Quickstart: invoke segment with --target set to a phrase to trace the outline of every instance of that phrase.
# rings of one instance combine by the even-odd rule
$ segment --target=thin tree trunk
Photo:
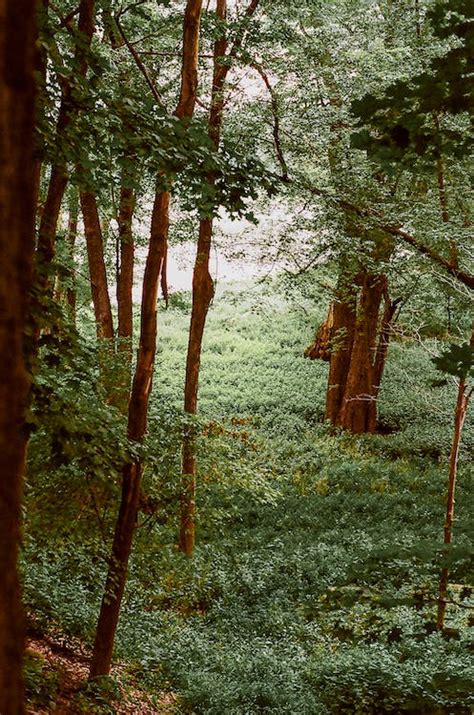
[[[94,308],[97,336],[99,340],[113,341],[114,336],[113,319],[108,287],[106,267],[104,257],[104,251],[102,233],[96,199],[92,192],[80,191],[80,200],[84,224],[84,229],[87,249],[91,291]]]
[[[450,457],[448,480],[448,488],[446,514],[444,528],[444,544],[448,546],[452,543],[455,507],[455,493],[459,452],[461,443],[462,432],[472,390],[467,391],[466,379],[461,378],[459,382],[457,400],[454,419],[454,431]],[[440,576],[438,595],[437,626],[438,630],[443,630],[445,622],[449,574],[449,569],[447,566],[442,569]],[[471,344],[474,348],[474,331],[471,336]]]
[[[37,88],[36,109],[35,107],[36,125],[44,113],[44,103],[43,99],[46,94],[47,54],[46,48],[39,42],[37,44],[35,58],[35,67]],[[42,165],[44,154],[44,143],[39,131],[36,131],[34,174],[34,187],[35,206],[38,206],[41,181]],[[37,25],[39,38],[41,39],[43,31],[47,32],[47,27],[49,4],[49,0],[37,0]]]
[[[28,400],[30,384],[29,368],[26,362],[26,328],[29,293],[32,281],[32,262],[34,247],[34,211],[35,189],[34,130],[36,4],[34,0],[0,0],[0,215],[0,337],[0,560],[1,566],[0,589],[0,712],[4,715],[21,715],[24,711],[22,664],[24,644],[24,621],[17,562],[21,536],[21,500],[27,437],[24,414]]]
[[[75,188],[72,197],[71,195],[69,210],[69,215],[67,235],[70,263],[70,286],[68,287],[66,295],[71,317],[75,324],[76,319],[76,311],[77,295],[76,284],[75,261],[75,245],[77,237],[78,218],[79,208],[79,196]]]
[[[203,218],[200,222],[195,263],[193,274],[193,290],[191,319],[188,343],[185,384],[184,407],[186,412],[193,417],[197,411],[199,374],[201,358],[203,337],[208,310],[214,294],[214,286],[209,269],[209,262],[213,230],[213,218]],[[208,123],[208,133],[217,150],[220,143],[224,104],[224,92],[226,79],[230,68],[230,62],[241,46],[248,21],[257,9],[260,0],[250,0],[231,49],[227,53],[227,38],[224,28],[221,36],[216,39],[213,52],[213,74],[211,96],[211,105]],[[189,556],[193,553],[195,540],[196,453],[194,424],[190,420],[183,434],[181,511],[179,541],[180,550]],[[216,16],[224,24],[227,14],[227,0],[217,0]],[[211,186],[215,181],[215,177],[211,175],[207,178]]]
[[[213,228],[213,218],[203,218],[200,222],[195,263],[193,272],[192,307],[188,344],[185,381],[184,410],[191,415],[195,415],[197,411],[199,374],[202,349],[202,342],[208,309],[214,294],[214,286],[209,269],[209,265]],[[196,462],[194,426],[190,420],[183,434],[181,512],[179,542],[180,549],[189,556],[193,553],[195,541],[195,516]],[[229,65],[223,64],[227,49],[226,32],[216,40],[214,47],[214,62],[210,112],[209,119],[209,134],[216,148],[219,146],[224,102],[223,92]],[[221,21],[225,22],[227,11],[227,0],[217,0],[216,15]],[[215,178],[209,175],[209,183],[214,184]]]
[[[376,355],[375,356],[373,374],[373,389],[375,401],[379,395],[382,379],[384,372],[388,355],[388,351],[392,328],[392,322],[396,312],[397,307],[400,302],[400,298],[391,302],[387,289],[385,292],[385,303],[384,312],[382,318]],[[370,431],[375,431],[377,425],[374,423],[371,427]],[[374,412],[373,417],[376,417],[376,412]]]
[[[131,441],[140,442],[146,433],[149,397],[151,393],[156,346],[157,304],[158,289],[169,225],[169,210],[170,194],[166,192],[156,192],[153,210],[150,240],[143,282],[140,337],[138,354],[129,407],[128,422],[128,436]],[[126,464],[123,471],[122,496],[115,531],[109,568],[96,633],[90,669],[91,678],[109,673],[111,664],[115,636],[126,580],[137,514],[143,465],[137,460]],[[199,34],[202,0],[188,0],[184,14],[183,31],[183,58],[180,97],[176,113],[179,118],[192,117],[196,99]]]
[[[118,216],[119,238],[119,267],[117,281],[118,329],[118,349],[121,359],[120,369],[121,373],[119,391],[119,404],[125,411],[130,396],[133,347],[132,343],[133,335],[133,287],[134,265],[134,240],[132,226],[133,216],[135,205],[135,194],[132,188],[122,185],[121,190]]]
[[[47,291],[51,283],[49,273],[49,268],[55,254],[55,246],[57,227],[61,205],[68,180],[67,166],[61,160],[52,165],[46,200],[41,214],[36,255],[37,280],[40,290]],[[88,69],[88,56],[94,30],[95,14],[95,0],[81,0],[80,4],[78,26],[79,37],[75,47],[74,62],[74,71],[80,76],[85,77]],[[68,82],[64,87],[56,128],[57,142],[62,140],[77,111],[71,86]]]
[[[358,305],[354,341],[351,356],[351,360],[341,407],[336,423],[341,427],[355,434],[370,432],[375,430],[376,416],[376,400],[374,392],[374,352],[378,325],[379,311],[386,280],[384,276],[376,276],[368,272],[363,278],[361,292]]]
[[[209,257],[212,235],[212,219],[205,219],[200,222],[196,261],[193,276],[193,302],[188,346],[186,370],[184,407],[186,412],[191,415],[195,415],[197,411],[198,385],[203,336],[208,309],[214,294],[214,285],[209,272]],[[180,549],[189,556],[193,553],[195,538],[195,511],[196,465],[194,425],[190,421],[185,429],[183,442],[182,459],[182,473],[181,514],[179,544]]]

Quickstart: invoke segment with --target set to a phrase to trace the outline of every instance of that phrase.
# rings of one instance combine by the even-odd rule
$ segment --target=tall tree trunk
[[[203,218],[200,222],[195,263],[193,273],[192,298],[192,308],[188,344],[185,381],[184,410],[191,415],[195,415],[197,411],[199,374],[204,330],[208,310],[214,294],[214,286],[209,269],[209,261],[213,230],[213,218]],[[179,547],[188,556],[193,553],[195,538],[195,512],[196,466],[194,425],[189,421],[184,431],[182,453],[182,481]],[[209,123],[209,135],[215,147],[219,147],[224,103],[223,91],[229,66],[223,63],[227,50],[226,31],[217,39],[214,46],[214,62]],[[226,19],[227,9],[227,0],[217,0],[216,15],[223,23]],[[209,183],[213,184],[215,180],[213,176],[209,176]]]
[[[156,347],[157,299],[160,276],[169,227],[169,208],[170,196],[168,192],[157,192],[155,198],[149,247],[143,283],[139,348],[129,407],[128,422],[128,436],[131,441],[139,442],[143,440],[147,427],[148,405],[151,392]],[[90,669],[90,678],[110,673],[113,647],[125,585],[137,514],[143,465],[137,460],[125,465],[123,470],[122,497],[114,535],[111,558],[96,633]],[[183,57],[180,96],[176,113],[179,118],[192,117],[196,99],[199,34],[202,0],[188,0],[184,14],[183,31]]]
[[[76,283],[75,260],[75,245],[77,236],[79,205],[79,198],[77,190],[75,188],[70,200],[67,236],[70,264],[70,284],[67,290],[67,302],[72,320],[75,324],[76,318],[76,312],[77,294]]]
[[[99,340],[107,340],[112,342],[114,337],[113,319],[108,286],[106,267],[104,257],[104,250],[102,232],[96,199],[93,193],[86,191],[80,191],[80,200],[84,224],[92,298],[95,316],[97,336]]]
[[[42,34],[47,32],[47,28],[49,4],[49,0],[37,0],[37,27],[40,42],[37,43],[35,58],[35,65],[37,92],[35,116],[38,124],[40,119],[44,114],[46,90],[47,62],[47,51],[41,42]],[[34,192],[35,206],[38,206],[41,181],[42,168],[42,164],[44,156],[44,142],[39,131],[37,126],[35,146],[34,181]]]
[[[354,288],[347,279],[342,277],[338,289],[338,295],[333,304],[333,323],[330,340],[330,362],[326,400],[325,418],[335,425],[341,408],[349,370],[354,339],[356,320],[356,308],[357,296]]]
[[[130,394],[133,347],[133,287],[134,265],[134,240],[132,226],[135,203],[135,194],[133,189],[123,185],[121,189],[118,217],[119,237],[119,267],[117,281],[118,329],[118,351],[121,359],[119,368],[121,373],[119,389],[119,406],[126,411]]]
[[[55,255],[55,242],[59,215],[64,194],[68,181],[67,166],[60,160],[52,166],[46,199],[41,215],[36,256],[37,281],[40,290],[47,292],[50,284],[49,267]],[[95,14],[95,0],[81,0],[79,10],[78,31],[79,35],[75,48],[73,67],[75,73],[82,77],[86,77],[88,66],[88,56],[94,30]],[[77,111],[77,107],[74,101],[73,91],[70,83],[65,83],[56,128],[57,143],[62,140]]]
[[[193,299],[186,368],[184,408],[189,415],[195,415],[197,410],[199,373],[202,348],[202,341],[208,309],[214,294],[214,285],[209,272],[209,257],[212,235],[212,219],[205,219],[200,222],[197,252],[193,276]],[[190,420],[185,428],[182,453],[182,473],[181,514],[179,544],[180,549],[189,556],[193,553],[195,538],[195,511],[196,465],[194,426]]]
[[[363,277],[361,292],[358,304],[354,339],[349,369],[341,407],[336,423],[341,427],[353,433],[358,434],[375,431],[376,417],[376,400],[374,386],[374,353],[378,330],[379,311],[386,281],[385,276],[378,276],[367,272]]]
[[[96,199],[95,195],[87,191],[80,191],[80,200],[84,224],[92,299],[94,308],[97,338],[99,367],[103,386],[109,402],[115,405],[118,399],[115,383],[115,348],[113,318],[109,293],[102,232]]]
[[[4,715],[21,715],[24,711],[22,664],[24,641],[24,622],[17,562],[21,533],[21,506],[24,465],[27,439],[24,417],[30,386],[29,370],[25,358],[25,331],[32,278],[32,260],[34,248],[34,212],[35,190],[34,133],[36,1],[32,0],[0,0],[0,213],[2,218],[0,222],[0,550],[1,575],[0,582],[0,712]]]
[[[193,417],[197,411],[199,374],[201,358],[203,337],[208,310],[214,294],[214,286],[209,269],[209,262],[213,230],[213,218],[203,218],[200,222],[195,263],[193,274],[193,295],[186,368],[184,404],[185,411]],[[227,36],[224,28],[221,36],[216,39],[213,52],[213,74],[211,94],[211,105],[208,123],[208,134],[217,150],[220,143],[224,104],[224,92],[227,75],[231,66],[230,62],[241,46],[248,21],[255,12],[259,4],[259,0],[250,0],[231,49],[227,53]],[[180,550],[189,556],[193,553],[195,541],[196,449],[194,424],[190,420],[183,434],[181,512],[179,542]],[[216,16],[223,24],[227,16],[227,0],[217,0],[216,9]],[[208,180],[211,185],[215,183],[215,176],[209,175]]]

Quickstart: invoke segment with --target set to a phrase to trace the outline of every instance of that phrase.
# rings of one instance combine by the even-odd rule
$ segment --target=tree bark
[[[28,400],[30,384],[29,367],[26,360],[26,328],[29,293],[31,288],[34,241],[35,164],[34,157],[34,134],[36,2],[32,0],[0,0],[0,215],[0,338],[0,560],[2,571],[0,581],[0,712],[4,715],[21,715],[24,711],[22,664],[24,644],[24,622],[17,562],[21,536],[21,510],[22,488],[27,436],[24,420],[24,413]]]
[[[94,307],[97,336],[99,340],[113,341],[114,336],[113,319],[108,287],[106,267],[104,257],[103,239],[96,199],[93,193],[86,191],[80,191],[80,200],[84,224],[92,298]]]
[[[77,237],[78,218],[79,206],[79,197],[75,188],[70,201],[67,237],[71,265],[70,272],[70,285],[67,290],[66,298],[72,320],[75,324],[76,318],[76,305],[77,301],[76,278],[75,267],[74,263],[75,259],[75,245]]]
[[[385,369],[392,328],[392,324],[400,299],[391,302],[387,289],[385,292],[385,305],[380,330],[377,351],[375,356],[373,376],[374,397],[377,399],[380,391],[383,374]]]
[[[42,212],[40,222],[36,255],[36,269],[38,286],[40,290],[47,292],[50,284],[49,268],[55,254],[55,244],[58,220],[61,206],[68,179],[67,167],[63,161],[59,160],[52,166],[46,199]],[[75,73],[85,78],[88,68],[88,56],[94,30],[95,16],[95,0],[81,0],[79,10],[78,31],[79,35],[75,48],[73,67]],[[70,82],[66,82],[63,87],[63,91],[56,128],[57,143],[62,140],[77,111],[77,107],[74,101],[72,86]]]
[[[151,391],[156,347],[157,301],[159,283],[169,226],[169,192],[157,192],[155,196],[149,247],[143,282],[139,347],[129,406],[128,421],[128,435],[130,440],[136,442],[142,441],[147,429],[148,404]],[[114,641],[126,580],[138,507],[143,464],[138,459],[125,465],[123,470],[122,497],[114,535],[111,558],[96,633],[90,669],[90,678],[110,673]],[[183,31],[183,58],[180,96],[176,113],[181,118],[192,116],[196,100],[197,84],[197,71],[200,19],[203,0],[188,0],[184,14]]]
[[[314,341],[305,351],[304,355],[312,360],[318,359],[329,362],[331,357],[331,337],[333,333],[334,321],[334,302],[332,302],[329,307],[328,314],[324,322],[317,329]]]
[[[214,294],[214,286],[209,269],[209,261],[213,229],[213,218],[202,218],[200,222],[195,263],[193,273],[191,322],[189,332],[185,382],[184,409],[188,414],[195,415],[197,411],[199,374],[202,348],[202,342],[208,309]],[[180,550],[189,556],[193,553],[195,541],[195,516],[196,462],[194,425],[189,421],[183,434],[181,512],[179,542]],[[223,63],[227,50],[226,32],[214,43],[214,62],[210,112],[208,126],[209,135],[215,147],[219,147],[224,103],[223,91],[229,66]],[[227,0],[217,0],[216,15],[221,21],[225,22],[227,11]],[[212,175],[208,179],[212,185],[215,180]]]
[[[457,400],[454,419],[454,431],[450,457],[448,480],[448,487],[446,513],[444,528],[444,544],[447,546],[452,543],[455,507],[455,493],[459,452],[463,427],[469,403],[472,393],[472,389],[468,391],[465,377],[459,380]],[[449,570],[447,566],[441,570],[438,593],[437,626],[438,630],[444,629],[448,590]],[[471,336],[471,344],[474,348],[474,331]]]
[[[363,277],[357,312],[355,331],[350,363],[344,394],[340,411],[336,421],[337,425],[355,434],[374,432],[376,423],[376,399],[374,387],[374,352],[378,331],[379,310],[386,282],[385,276],[378,276],[367,272]]]
[[[198,389],[203,337],[208,310],[214,294],[214,286],[209,269],[209,262],[213,230],[213,219],[209,217],[201,219],[199,229],[196,256],[193,274],[193,284],[192,307],[187,356],[184,404],[185,411],[192,416],[197,413]],[[231,60],[236,54],[242,43],[247,23],[259,5],[259,0],[251,0],[244,14],[244,20],[241,24],[231,49],[227,52],[227,38],[224,28],[221,36],[216,39],[213,51],[213,74],[211,94],[211,105],[208,122],[208,134],[217,150],[220,143],[224,105],[224,91]],[[194,426],[191,419],[184,430],[182,454],[182,481],[179,547],[182,552],[189,556],[193,553],[195,540],[196,455]],[[227,0],[217,0],[216,16],[224,24],[227,14]],[[207,179],[212,186],[216,178],[211,174]]]
[[[134,240],[132,226],[135,203],[135,194],[132,188],[122,185],[121,190],[118,217],[119,239],[119,267],[117,279],[118,333],[118,349],[121,360],[120,368],[119,406],[126,410],[130,394],[133,347],[133,288],[134,266]]]
[[[352,287],[346,286],[340,296],[333,303],[333,326],[331,334],[331,350],[327,392],[325,418],[335,425],[342,405],[349,371],[354,340],[356,321],[356,293]]]

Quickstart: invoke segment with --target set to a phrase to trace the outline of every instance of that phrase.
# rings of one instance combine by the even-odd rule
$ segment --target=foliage
[[[468,376],[474,376],[474,345],[468,343],[461,345],[452,344],[439,356],[432,359],[437,369],[445,373],[459,377],[464,379]]]
[[[469,550],[469,511],[474,475],[466,456],[474,451],[473,420],[466,423],[465,453],[460,465],[456,543],[453,556],[447,636],[433,632],[435,600],[442,545],[440,536],[452,397],[449,387],[433,389],[430,350],[441,350],[438,340],[419,344],[407,337],[393,345],[380,418],[395,429],[394,433],[363,438],[331,435],[323,422],[322,396],[327,366],[305,360],[303,355],[312,327],[306,313],[272,292],[239,284],[217,298],[210,317],[202,372],[198,504],[198,547],[192,561],[176,552],[176,505],[180,474],[181,386],[188,317],[180,304],[163,315],[149,439],[145,448],[147,511],[140,513],[117,650],[135,678],[151,692],[175,691],[182,712],[223,713],[261,712],[368,713],[468,712],[474,675],[469,665],[468,586],[472,577],[472,555]],[[28,496],[28,528],[24,574],[27,605],[46,629],[55,627],[91,642],[105,567],[100,529],[90,509],[87,517],[88,533],[58,527],[64,516],[59,510],[49,517],[33,508],[49,492],[52,468],[41,470],[37,440],[30,451],[37,487]],[[66,480],[63,501],[79,507],[82,498]],[[97,443],[88,444],[89,460]],[[62,410],[75,410],[73,399]]]
[[[34,706],[43,708],[53,705],[58,691],[58,674],[48,666],[48,664],[43,656],[28,650],[25,655],[24,666],[24,675],[26,692],[28,699]]]
[[[413,155],[429,154],[435,157],[448,153],[462,159],[472,148],[472,138],[468,126],[468,114],[472,107],[472,78],[469,71],[474,55],[474,37],[470,3],[465,0],[439,0],[428,13],[435,38],[450,39],[447,50],[441,56],[431,59],[423,72],[412,77],[409,82],[399,80],[386,87],[382,97],[368,94],[361,99],[353,102],[352,107],[361,124],[367,123],[377,128],[377,134],[370,134],[367,130],[355,133],[352,138],[354,147],[368,149],[383,159],[393,161],[412,160]],[[450,121],[440,130],[436,118],[444,114],[455,116],[460,115],[460,122]]]

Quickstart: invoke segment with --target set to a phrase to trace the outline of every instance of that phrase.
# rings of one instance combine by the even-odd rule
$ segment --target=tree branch
[[[253,16],[258,7],[260,0],[251,0],[245,11],[243,16],[243,20],[240,26],[233,44],[227,56],[229,60],[234,58],[242,45],[249,19]]]
[[[134,59],[137,66],[144,77],[151,91],[154,98],[160,107],[164,107],[163,102],[147,70],[134,46],[127,38],[120,22],[119,15],[115,15],[115,23],[124,42]]]
[[[284,155],[281,143],[280,132],[280,123],[277,98],[274,90],[265,71],[263,69],[261,65],[255,63],[251,65],[258,73],[262,79],[270,95],[273,120],[273,136],[275,149],[278,161],[280,165],[282,172],[281,180],[285,183],[289,183],[288,168]]]
[[[380,220],[384,218],[381,213],[374,210],[360,207],[345,199],[341,199],[335,196],[331,196],[325,191],[312,187],[306,187],[314,194],[319,195],[332,200],[345,210],[348,210],[363,218],[375,219],[376,227],[393,236],[399,238],[435,263],[440,266],[452,276],[471,289],[474,289],[474,274],[469,273],[460,269],[451,261],[445,258],[440,254],[400,227],[388,224]],[[287,177],[287,183],[290,181]]]

